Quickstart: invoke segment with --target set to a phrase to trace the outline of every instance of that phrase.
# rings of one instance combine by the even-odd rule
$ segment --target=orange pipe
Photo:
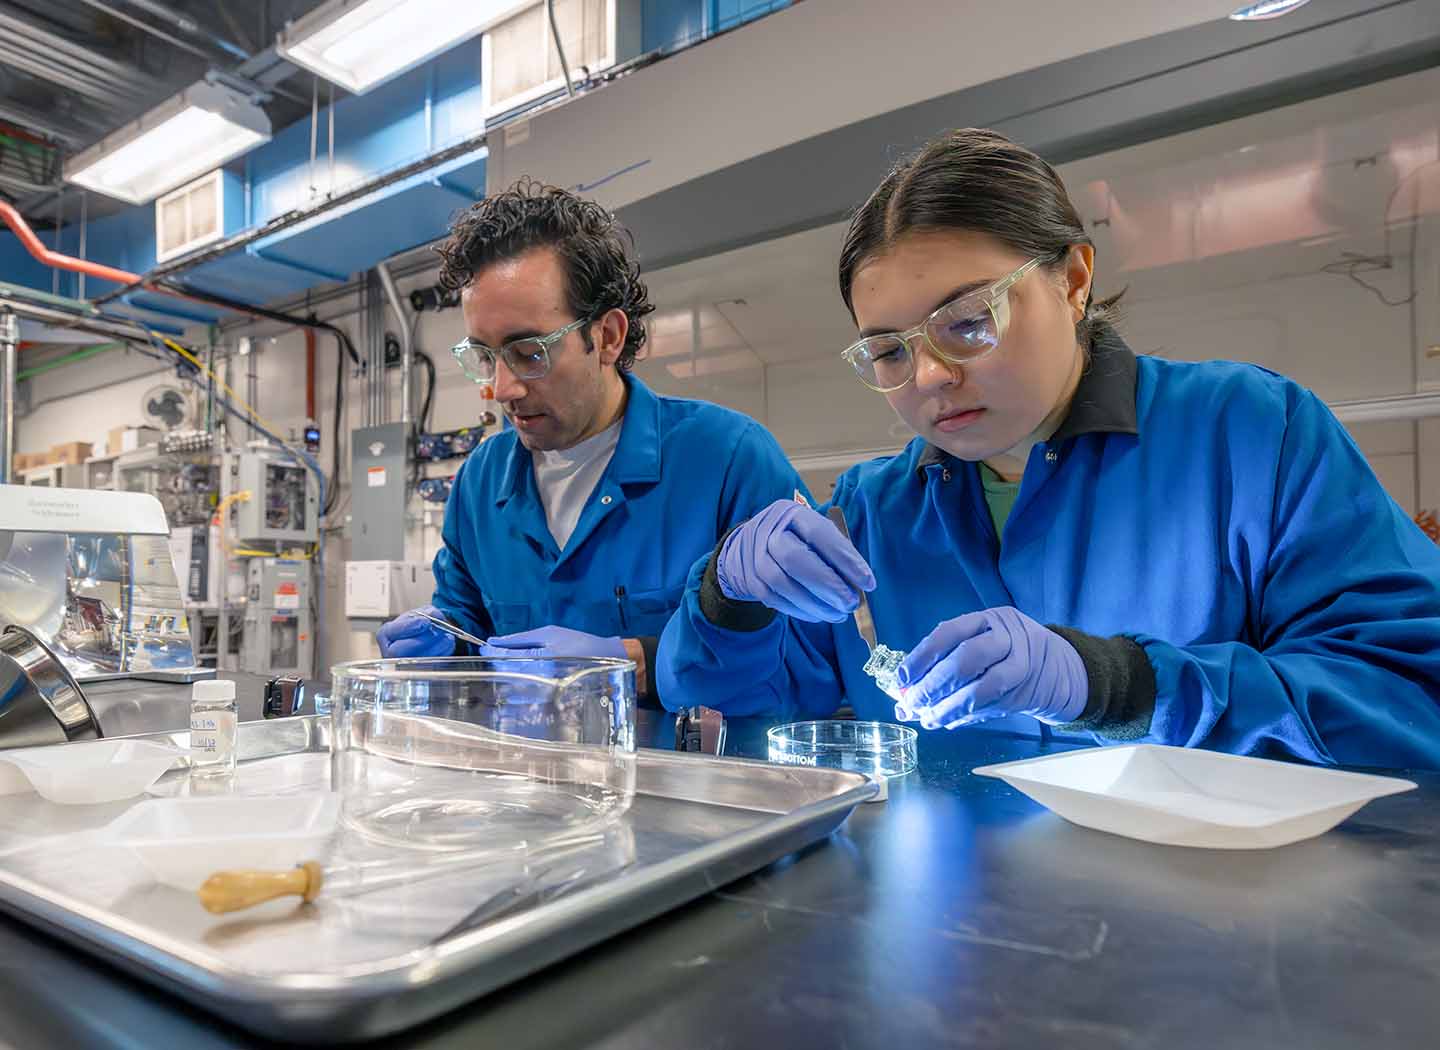
[[[30,253],[39,261],[54,268],[83,273],[89,276],[122,284],[131,284],[142,280],[140,275],[58,253],[46,248],[18,211],[7,202],[0,201],[0,217],[15,234]]]
[[[76,272],[125,285],[133,284],[144,280],[141,275],[55,252],[45,247],[20,213],[9,203],[0,200],[0,218],[16,235],[29,252],[40,262],[54,268]],[[191,296],[146,281],[142,286],[145,290],[209,306],[215,308],[214,304],[202,298]]]
[[[306,421],[318,420],[316,413],[316,344],[315,329],[307,327],[304,333],[305,338],[306,368],[305,390],[306,394]]]

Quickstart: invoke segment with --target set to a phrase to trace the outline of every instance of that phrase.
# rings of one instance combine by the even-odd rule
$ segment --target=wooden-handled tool
[[[323,883],[322,869],[316,861],[308,861],[288,871],[223,871],[210,876],[198,890],[198,897],[203,907],[211,913],[222,914],[248,908],[260,903],[286,896],[301,896],[306,903],[313,901],[320,891]]]

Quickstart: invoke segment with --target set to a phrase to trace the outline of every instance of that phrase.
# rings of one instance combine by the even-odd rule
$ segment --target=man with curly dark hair
[[[501,404],[509,427],[474,450],[457,476],[446,509],[442,548],[434,560],[436,592],[429,612],[488,639],[483,655],[611,656],[635,659],[642,700],[655,700],[650,674],[657,637],[681,600],[690,568],[726,531],[778,498],[792,496],[804,487],[771,434],[740,413],[701,401],[658,397],[630,372],[647,339],[643,319],[653,311],[628,235],[608,211],[569,192],[525,179],[503,193],[482,200],[458,217],[442,247],[441,285],[460,292],[468,336],[451,351],[466,374]],[[377,637],[386,656],[451,655],[461,643],[420,616],[410,612],[383,626]]]

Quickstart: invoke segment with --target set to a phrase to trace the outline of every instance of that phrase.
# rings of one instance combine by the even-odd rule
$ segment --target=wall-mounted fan
[[[168,431],[176,430],[186,425],[191,415],[190,404],[183,390],[176,386],[163,384],[150,388],[141,398],[141,409],[147,422],[154,427]]]

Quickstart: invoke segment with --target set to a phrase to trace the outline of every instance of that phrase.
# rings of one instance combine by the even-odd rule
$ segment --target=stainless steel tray
[[[314,905],[269,904],[237,916],[209,916],[187,893],[154,884],[140,869],[86,850],[84,833],[111,821],[132,803],[87,807],[57,807],[29,794],[0,797],[0,908],[257,1033],[298,1042],[331,1043],[382,1036],[430,1019],[704,894],[832,833],[877,788],[859,774],[645,750],[639,753],[636,799],[621,822],[635,861],[607,880],[433,944],[432,940],[480,901],[445,879],[435,881],[434,913],[410,924],[413,943],[397,943],[377,957],[297,970],[287,948],[322,933],[342,944],[349,928],[334,928],[334,914]],[[322,716],[242,724],[240,791],[296,793],[323,789],[330,722]],[[185,746],[186,733],[150,735]],[[186,775],[178,769],[166,777],[173,784]],[[274,965],[256,965],[271,951]]]

